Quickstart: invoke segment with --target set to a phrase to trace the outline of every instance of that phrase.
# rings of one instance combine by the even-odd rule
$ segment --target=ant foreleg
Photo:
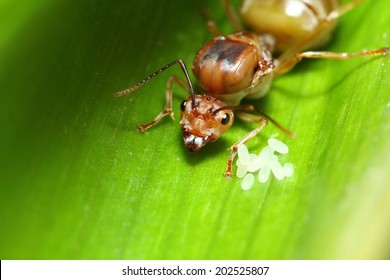
[[[140,132],[143,132],[160,121],[164,116],[170,115],[174,120],[174,115],[172,109],[172,84],[175,82],[180,86],[190,93],[194,105],[195,103],[195,95],[194,91],[185,63],[181,60],[176,60],[169,63],[160,69],[150,75],[131,87],[127,89],[121,91],[115,94],[115,96],[122,96],[133,92],[167,69],[174,65],[179,64],[186,78],[186,83],[179,79],[178,77],[174,76],[168,79],[165,94],[165,103],[164,110],[157,115],[155,119],[148,123],[137,127]]]
[[[237,153],[238,146],[247,142],[248,141],[260,132],[268,123],[267,119],[261,117],[260,124],[258,127],[251,131],[240,140],[230,147],[231,153],[228,159],[225,172],[224,175],[228,178],[232,177],[232,164],[235,157]],[[256,118],[256,122],[259,116],[252,116]]]
[[[189,86],[176,76],[173,76],[168,79],[166,87],[165,96],[165,105],[163,111],[158,114],[151,122],[141,125],[137,125],[137,130],[141,132],[144,132],[151,127],[156,124],[163,118],[169,114],[174,121],[174,113],[172,109],[172,87],[173,83],[176,83],[181,87],[187,91],[189,91]]]
[[[231,153],[228,159],[225,174],[224,172],[225,177],[232,177],[232,163],[237,153],[238,146],[247,142],[256,135],[270,122],[274,124],[277,128],[287,135],[292,138],[296,138],[296,135],[282,126],[277,122],[269,116],[255,107],[251,105],[240,105],[238,106],[226,106],[220,109],[239,110],[234,114],[242,120],[248,122],[260,123],[260,125],[256,128],[243,137],[240,141],[236,142],[233,146],[230,147]],[[243,112],[244,111],[251,111],[259,114],[260,115],[255,115],[251,113]]]

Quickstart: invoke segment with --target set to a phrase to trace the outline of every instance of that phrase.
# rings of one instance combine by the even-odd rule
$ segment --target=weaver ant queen
[[[159,74],[174,65],[179,65],[185,76],[186,83],[174,75],[168,80],[165,93],[165,108],[151,122],[138,126],[139,132],[144,132],[166,116],[174,117],[172,109],[172,84],[176,83],[189,92],[190,96],[181,103],[180,125],[183,135],[185,147],[192,152],[197,151],[208,143],[216,140],[231,127],[235,116],[245,121],[260,124],[229,148],[231,152],[227,162],[225,177],[232,177],[232,164],[239,145],[245,143],[257,134],[270,122],[274,124],[283,132],[294,139],[294,134],[283,127],[270,117],[252,105],[240,105],[242,98],[261,98],[268,92],[273,78],[291,70],[302,58],[320,58],[345,59],[362,56],[385,55],[389,53],[389,48],[353,53],[337,53],[317,51],[304,51],[309,48],[321,45],[329,40],[334,25],[339,17],[359,4],[362,1],[355,0],[343,5],[336,0],[244,0],[240,12],[243,20],[254,32],[245,32],[242,27],[228,0],[222,0],[222,4],[236,32],[223,37],[213,21],[208,20],[208,28],[216,36],[199,50],[193,62],[192,69],[200,86],[204,92],[201,96],[195,93],[186,65],[182,60],[176,60],[166,65],[133,86],[116,94],[120,96],[133,92]],[[281,52],[280,56],[276,60],[272,56],[274,51]]]

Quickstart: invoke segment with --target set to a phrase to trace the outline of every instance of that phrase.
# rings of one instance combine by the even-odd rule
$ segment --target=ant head
[[[227,105],[214,97],[207,95],[196,95],[195,98],[190,96],[181,103],[181,119],[180,123],[186,148],[190,151],[194,152],[198,150],[208,143],[216,140],[230,128],[233,123],[234,117],[232,110],[228,109],[222,109]],[[195,103],[196,104],[192,104],[194,99]]]

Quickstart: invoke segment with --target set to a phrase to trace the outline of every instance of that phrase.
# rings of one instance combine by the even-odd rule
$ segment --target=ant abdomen
[[[266,33],[274,36],[276,41],[275,50],[281,52],[294,45],[300,44],[304,40],[319,26],[330,13],[340,6],[340,1],[336,0],[244,0],[240,10],[242,21],[247,25],[249,29],[258,34]],[[330,40],[333,28],[327,28],[326,32],[322,32],[321,36],[306,47],[312,49],[323,45]],[[334,27],[335,20],[328,23]]]
[[[206,92],[224,101],[228,104],[233,105],[239,104],[242,98],[247,97],[253,93],[257,94],[268,91],[271,80],[271,72],[274,67],[272,56],[267,47],[263,46],[261,38],[253,33],[240,32],[228,35],[216,37],[203,46],[198,52],[194,60],[192,69],[196,77],[201,88]],[[263,79],[259,84],[257,80],[268,75],[268,79]],[[255,89],[250,87],[256,83]]]

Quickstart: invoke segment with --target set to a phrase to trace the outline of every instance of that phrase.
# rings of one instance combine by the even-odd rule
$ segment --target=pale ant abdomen
[[[256,34],[272,34],[275,39],[275,50],[279,52],[283,51],[294,45],[300,44],[321,25],[328,16],[340,6],[340,1],[336,0],[244,0],[240,9],[240,13],[242,20],[246,26]],[[326,30],[304,49],[312,49],[323,45],[331,39],[331,33],[336,22],[332,20]],[[362,1],[353,1],[357,3]]]

